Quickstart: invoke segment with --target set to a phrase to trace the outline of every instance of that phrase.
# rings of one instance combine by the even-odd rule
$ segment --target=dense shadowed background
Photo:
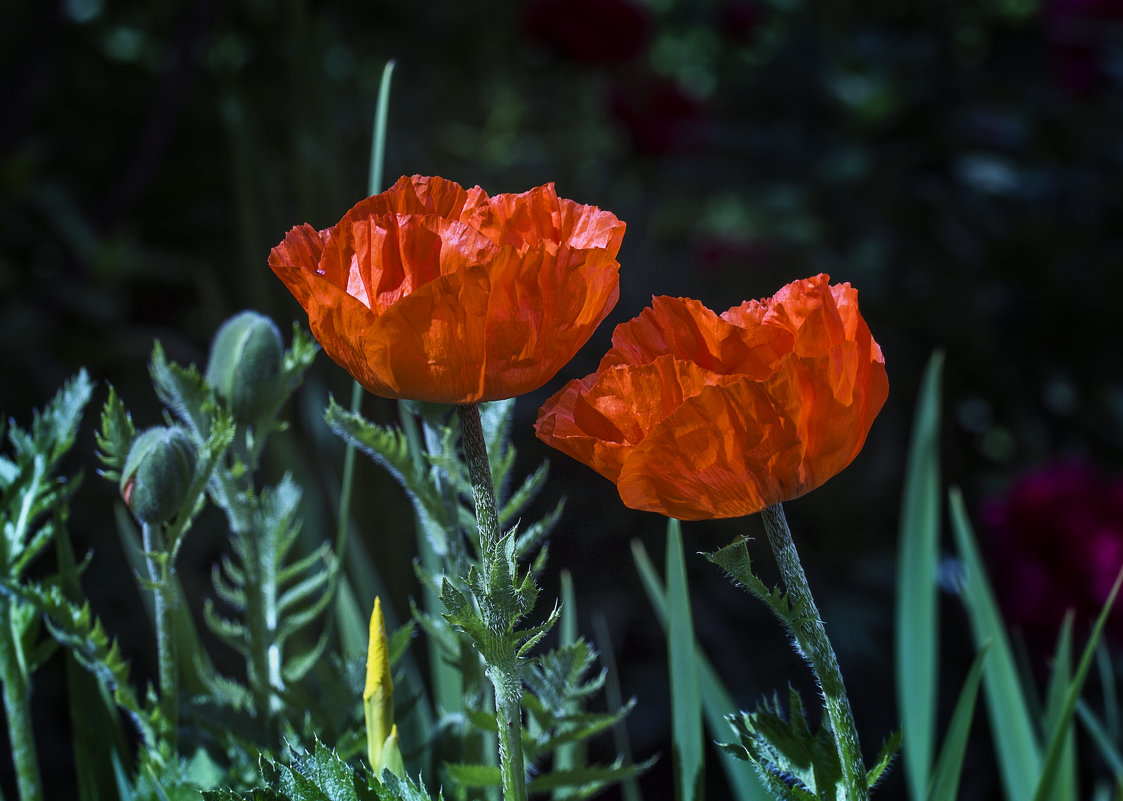
[[[270,314],[285,331],[304,314],[266,267],[267,253],[294,224],[329,226],[366,193],[372,115],[382,66],[395,58],[386,161],[387,184],[403,173],[437,174],[498,194],[555,181],[560,195],[613,211],[628,224],[621,260],[621,299],[610,318],[562,375],[518,404],[515,438],[524,470],[550,457],[554,474],[540,507],[570,498],[552,546],[544,596],[556,594],[559,568],[573,571],[584,633],[597,613],[606,617],[624,691],[640,700],[630,720],[634,754],[664,756],[643,783],[649,798],[665,798],[670,769],[664,645],[632,566],[630,542],[638,537],[660,563],[665,521],[621,506],[610,483],[534,440],[530,426],[539,404],[565,381],[593,370],[616,324],[635,316],[654,294],[691,295],[719,311],[821,271],[853,284],[888,364],[891,397],[855,464],[820,490],[787,506],[792,528],[839,653],[868,755],[897,724],[891,644],[900,482],[919,374],[934,348],[946,350],[944,479],[962,486],[982,531],[1002,553],[994,576],[1027,631],[1069,603],[1086,608],[1088,552],[1114,570],[1123,558],[1123,494],[1114,480],[1123,448],[1123,366],[1118,331],[1123,285],[1123,2],[1114,0],[967,0],[817,4],[799,0],[537,0],[525,3],[19,0],[0,5],[0,413],[22,423],[83,365],[100,384],[76,452],[86,474],[70,523],[77,550],[94,550],[86,588],[143,677],[153,670],[137,592],[123,566],[111,511],[116,489],[95,476],[93,428],[109,382],[123,395],[140,427],[160,422],[145,367],[155,338],[181,363],[204,364],[210,338],[222,319],[246,307]],[[698,635],[742,705],[793,680],[811,697],[807,673],[764,608],[730,586],[700,557],[688,560]],[[292,429],[273,443],[273,472],[294,468],[306,489],[306,529],[313,540],[331,536],[342,448],[320,421],[329,391],[346,404],[351,380],[323,355],[290,408]],[[360,468],[356,516],[401,614],[413,593],[411,513],[395,483],[368,463]],[[62,673],[48,667],[35,678],[43,741],[68,738]],[[944,604],[946,699],[951,699],[971,658],[957,601]],[[762,530],[750,519],[685,525],[688,555]],[[968,758],[965,799],[998,797],[983,736]],[[207,565],[223,544],[200,531],[179,570],[205,594]],[[65,797],[73,766],[63,746],[42,753],[50,797]],[[367,398],[363,411],[384,421],[397,415],[393,402]],[[1003,499],[1014,482],[1045,467],[1036,487]],[[899,768],[881,798],[903,798]],[[723,797],[720,773],[711,760],[712,797]],[[1094,528],[1099,539],[1084,551],[1079,539]]]

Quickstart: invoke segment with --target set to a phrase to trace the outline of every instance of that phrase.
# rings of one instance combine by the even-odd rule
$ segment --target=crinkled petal
[[[746,378],[721,386],[713,386],[686,400],[627,456],[617,482],[620,497],[627,506],[686,520],[725,518],[751,514],[794,494],[803,449],[792,421],[775,409],[761,384]]]
[[[619,366],[601,370],[581,380],[572,381],[547,401],[540,411],[535,426],[537,436],[548,444],[584,462],[615,482],[628,454],[637,446],[687,399],[700,393],[707,387],[731,380],[666,353],[650,363],[636,366]]]
[[[769,300],[745,303],[718,317],[696,301],[656,297],[651,308],[614,331],[613,346],[594,375],[568,385],[544,405],[536,425],[540,439],[586,463],[614,481],[626,505],[687,520],[746,515],[813,490],[847,466],[858,454],[889,392],[884,359],[857,308],[857,293],[848,285],[830,286],[826,274],[788,285]],[[693,370],[705,378],[695,391],[683,391],[683,377]]]
[[[619,364],[642,364],[671,352],[681,359],[692,361],[705,369],[725,374],[739,374],[764,379],[771,373],[777,360],[792,348],[792,333],[778,327],[740,326],[723,319],[696,300],[662,296],[653,298],[652,305],[632,320],[617,326],[613,334],[613,347],[602,360],[601,367]]]
[[[618,263],[602,251],[537,250],[522,254],[507,246],[489,264],[465,267],[439,277],[404,296],[378,316],[367,344],[366,359],[393,389],[390,396],[449,403],[471,403],[512,397],[540,387],[568,362],[612,308],[618,297]]]
[[[330,235],[330,230],[317,231],[312,225],[304,224],[295,227],[288,232],[283,241],[271,250],[268,260],[269,266],[282,281],[302,306],[306,307],[312,293],[311,284],[304,276],[317,273],[325,245]]]
[[[481,220],[477,222],[483,232],[496,241],[511,245],[522,251],[542,245],[605,250],[613,259],[619,252],[626,225],[612,214],[596,207],[583,205],[557,196],[554,185],[550,183],[519,194],[502,194],[491,197],[488,203],[494,215],[490,221]]]

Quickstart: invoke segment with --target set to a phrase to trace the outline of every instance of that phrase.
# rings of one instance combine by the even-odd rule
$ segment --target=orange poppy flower
[[[827,274],[789,284],[768,300],[745,302],[719,316],[694,300],[658,296],[638,317],[615,328],[612,346],[593,375],[569,383],[542,406],[535,426],[538,437],[614,481],[626,506],[687,520],[744,516],[801,495],[822,484],[854,460],[889,393],[883,355],[857,308],[857,292],[847,284],[830,286]]]
[[[320,231],[307,224],[293,228],[270,254],[269,265],[307,312],[312,333],[328,354],[371,393],[386,397],[459,404],[508,398],[539,388],[573,357],[618,300],[619,288],[617,255],[626,226],[611,213],[558,197],[552,183],[521,194],[488,195],[478,187],[468,190],[441,177],[405,176],[387,191],[359,202],[332,228]]]

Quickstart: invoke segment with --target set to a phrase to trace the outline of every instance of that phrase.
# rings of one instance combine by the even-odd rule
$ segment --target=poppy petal
[[[543,405],[536,427],[539,438],[593,467],[616,483],[625,505],[687,520],[748,515],[815,489],[848,465],[861,450],[874,419],[887,399],[888,383],[883,355],[857,309],[857,293],[847,284],[831,286],[825,274],[785,286],[771,298],[743,303],[718,316],[694,300],[659,297],[635,319],[616,327],[612,347],[594,374],[568,385]]]

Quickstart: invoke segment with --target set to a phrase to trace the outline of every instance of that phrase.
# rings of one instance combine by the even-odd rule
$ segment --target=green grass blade
[[[72,654],[67,653],[65,661],[76,782],[80,801],[94,801],[98,799],[112,799],[117,786],[111,763],[114,759],[123,762],[129,759],[129,748],[119,714],[107,688],[89,671],[80,666]],[[59,581],[68,599],[78,605],[84,600],[77,566],[69,538],[64,532],[55,538]]]
[[[368,194],[373,195],[381,192],[388,109],[390,81],[394,63],[390,60],[385,66],[381,80],[373,125],[368,184]],[[350,508],[353,485],[355,446],[349,442],[345,450],[338,513],[335,545],[337,558],[345,559],[347,554],[347,540],[350,523]],[[353,381],[350,410],[356,414],[360,411],[363,391],[358,381]],[[348,613],[341,600],[337,605],[337,611],[341,616]]]
[[[567,570],[562,570],[560,575],[561,587],[561,608],[559,624],[559,647],[571,646],[577,640],[577,616],[575,595],[571,573]],[[553,759],[553,772],[560,773],[579,767],[582,761],[578,743],[566,743],[556,748]],[[562,799],[569,795],[568,788],[554,789],[553,798]],[[579,711],[575,702],[570,701],[566,711],[572,714]]]
[[[394,60],[389,60],[385,66],[381,77],[372,134],[372,144],[368,185],[368,194],[373,195],[381,192],[384,184],[383,175],[384,169],[386,136],[391,78],[395,64]]]
[[[1106,731],[1114,742],[1119,742],[1121,739],[1119,703],[1112,657],[1108,648],[1102,641],[1097,650],[1097,665],[1103,697],[1104,723]]]
[[[937,581],[941,499],[939,450],[940,402],[943,354],[937,351],[930,359],[922,380],[916,408],[901,509],[896,616],[897,699],[902,721],[904,769],[910,797],[916,801],[924,797],[929,785],[935,738],[938,684],[939,633]]]
[[[1066,740],[1078,699],[1088,672],[1095,655],[1095,651],[1123,580],[1123,570],[1121,570],[1099,615],[1072,680],[1069,684],[1058,719],[1054,723],[1048,741],[1047,755],[1033,801],[1043,801],[1050,798],[1060,798],[1056,794],[1057,780],[1064,754]]]
[[[1105,725],[1099,721],[1086,703],[1082,700],[1078,700],[1076,710],[1078,716],[1082,722],[1092,742],[1098,750],[1102,758],[1112,772],[1116,780],[1123,780],[1123,756],[1118,749]]]
[[[983,680],[984,690],[1000,775],[1008,799],[1031,799],[1042,770],[1042,755],[1019,676],[1010,642],[993,595],[960,492],[954,488],[949,494],[952,525],[965,574],[961,595],[965,604],[976,644],[992,641]]]
[[[965,680],[943,741],[939,758],[932,773],[931,788],[927,794],[927,801],[956,801],[967,744],[969,739],[975,706],[985,664],[989,643],[985,643],[979,650]]]
[[[704,754],[703,750],[702,707],[697,671],[695,643],[679,521],[669,518],[667,533],[668,538],[666,561],[668,622],[667,629],[672,711],[672,735],[676,798],[680,801],[694,801],[702,796]]]
[[[1043,715],[1043,731],[1052,732],[1064,713],[1064,705],[1067,692],[1072,680],[1072,616],[1071,611],[1064,619],[1051,662],[1052,670],[1046,693]],[[1057,801],[1077,798],[1076,751],[1075,726],[1068,725],[1065,734],[1053,792],[1048,796]]]
[[[711,737],[719,741],[728,741],[732,735],[732,730],[725,717],[736,709],[734,700],[705,656],[699,652],[697,662],[705,722]],[[723,770],[735,801],[771,801],[772,797],[762,785],[750,763],[736,758],[722,748],[718,753]],[[633,540],[632,546],[633,558],[647,597],[658,619],[665,629],[667,624],[666,598],[662,580],[641,543]]]
[[[623,708],[624,704],[612,642],[609,630],[604,614],[598,610],[593,617],[593,630],[596,644],[606,670],[605,697],[607,708],[611,710]],[[633,764],[633,757],[624,719],[619,719],[612,726],[613,740],[617,753],[623,764]],[[629,776],[620,783],[622,801],[643,801],[636,776]]]

